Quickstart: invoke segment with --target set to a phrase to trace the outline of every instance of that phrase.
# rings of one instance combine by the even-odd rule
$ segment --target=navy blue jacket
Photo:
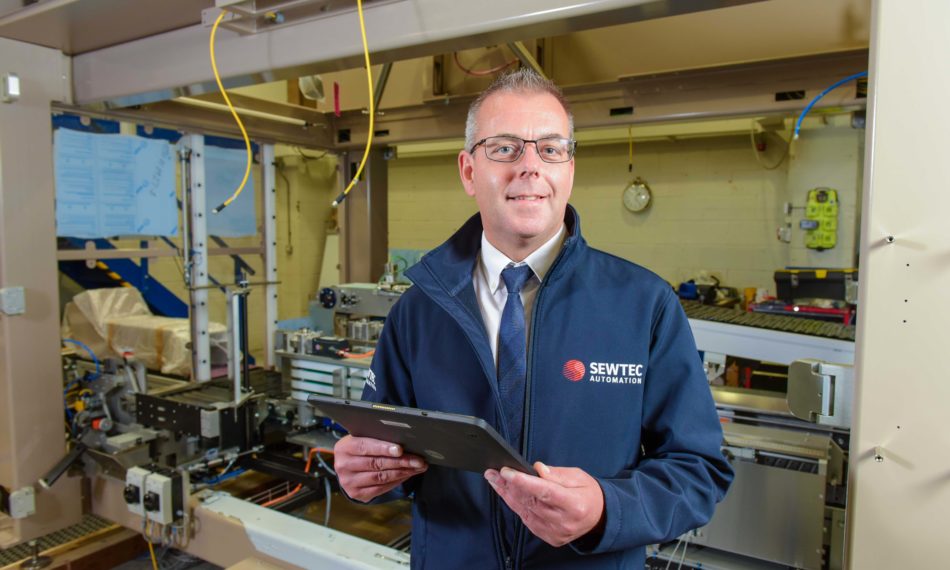
[[[687,319],[670,287],[660,277],[632,263],[588,247],[581,236],[578,214],[569,206],[566,216],[568,238],[540,287],[534,303],[529,339],[522,455],[530,462],[581,468],[597,479],[605,496],[606,526],[598,540],[582,540],[556,549],[534,536],[519,521],[514,549],[505,548],[498,497],[480,474],[433,466],[381,500],[414,492],[411,558],[412,568],[644,568],[644,545],[670,540],[707,522],[732,480],[732,470],[721,454],[722,432]],[[373,377],[363,390],[365,400],[482,417],[508,438],[496,380],[496,369],[472,283],[483,228],[477,214],[445,243],[431,252],[407,272],[414,284],[393,307],[386,322],[372,364]]]

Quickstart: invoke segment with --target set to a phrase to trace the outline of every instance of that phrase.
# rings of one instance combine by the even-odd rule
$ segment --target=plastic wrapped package
[[[87,290],[77,295],[66,305],[63,317],[62,333],[65,338],[72,338],[86,344],[101,358],[121,358],[123,353],[130,352],[150,369],[166,374],[191,376],[190,324],[188,319],[154,316],[137,289],[126,287]],[[209,322],[212,366],[227,364],[227,328],[220,323]]]

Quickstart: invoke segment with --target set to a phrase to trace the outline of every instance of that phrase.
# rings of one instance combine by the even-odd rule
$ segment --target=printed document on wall
[[[230,149],[206,144],[205,149],[206,202],[208,214],[207,219],[208,234],[223,237],[255,236],[257,231],[255,188],[255,180],[253,167],[247,182],[240,195],[225,208],[218,213],[211,213],[213,209],[230,197],[239,186],[245,173],[247,157],[246,150]]]
[[[171,145],[164,141],[124,135],[87,133],[60,128],[55,131],[54,142],[57,235],[84,238],[102,238],[121,235],[174,236],[178,234],[178,210],[176,197],[175,168]]]

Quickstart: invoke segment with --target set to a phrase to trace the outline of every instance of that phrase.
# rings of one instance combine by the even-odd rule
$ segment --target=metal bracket
[[[21,315],[25,313],[25,291],[23,287],[8,287],[0,289],[0,313],[9,316]]]
[[[853,367],[849,365],[828,363],[816,360],[804,359],[792,362],[789,367],[788,380],[787,399],[790,411],[798,418],[817,424],[845,428],[851,428],[853,382]]]
[[[33,486],[27,486],[11,492],[9,498],[9,513],[12,518],[17,519],[22,519],[31,516],[36,513],[35,492]]]

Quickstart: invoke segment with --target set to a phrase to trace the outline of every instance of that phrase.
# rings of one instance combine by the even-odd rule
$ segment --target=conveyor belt
[[[114,525],[114,523],[92,514],[87,514],[79,523],[38,538],[37,541],[42,552],[78,539]],[[30,545],[26,542],[9,549],[0,549],[0,567],[8,565],[30,557],[31,551]]]
[[[851,341],[855,340],[855,327],[838,323],[834,323],[810,319],[741,311],[733,309],[704,305],[695,301],[680,300],[688,318],[792,333]]]

